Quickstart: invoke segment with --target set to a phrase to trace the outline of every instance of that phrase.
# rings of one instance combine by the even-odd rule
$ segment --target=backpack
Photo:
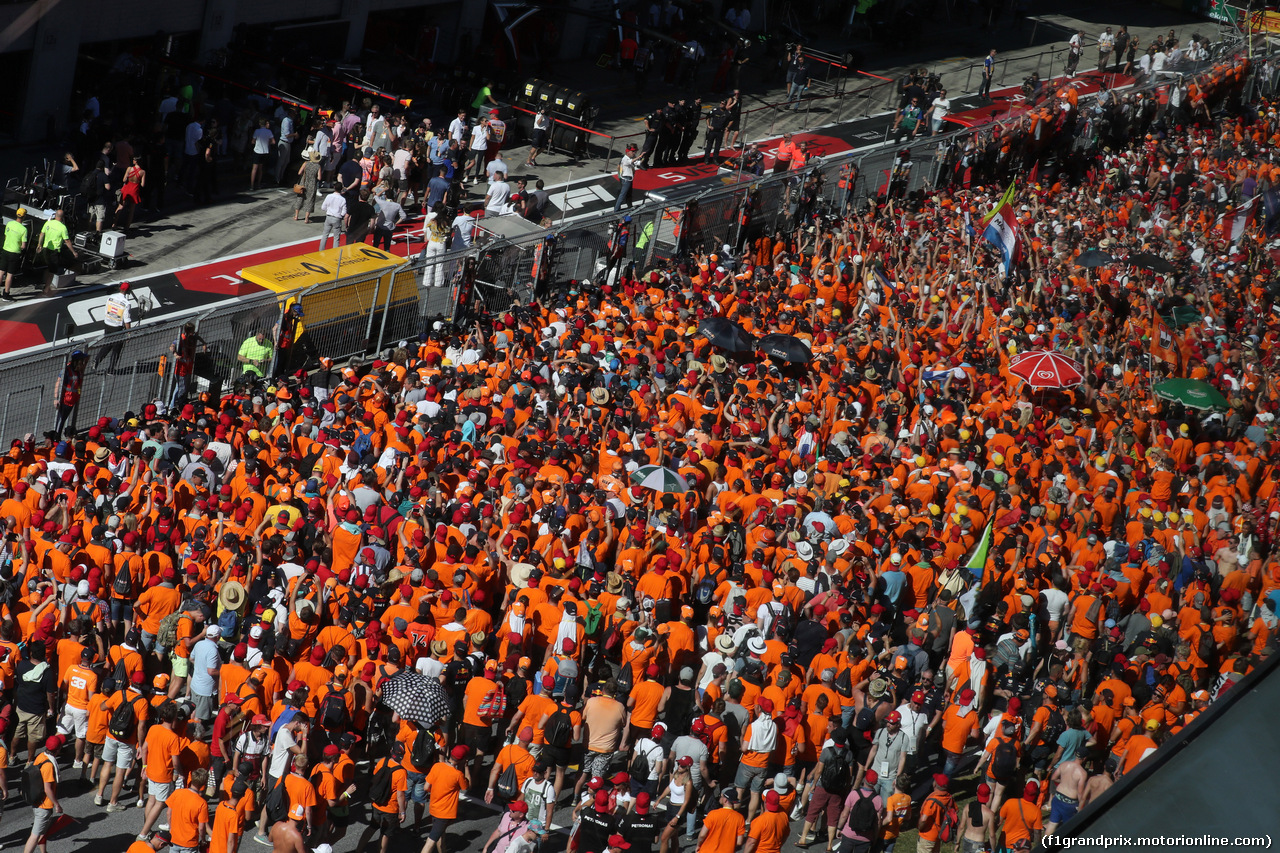
[[[376,805],[385,805],[391,800],[394,771],[401,767],[390,759],[386,759],[375,773],[370,783],[369,794],[370,801]]]
[[[622,647],[623,637],[621,631],[615,622],[610,624],[606,630],[600,645],[602,652],[606,655],[611,655]]]
[[[700,580],[695,590],[695,601],[700,605],[707,605],[711,604],[714,598],[715,587],[714,580],[708,576]]]
[[[132,598],[133,594],[133,584],[130,569],[130,561],[126,559],[120,568],[113,582],[113,592],[117,595],[126,598]]]
[[[331,691],[325,696],[320,709],[321,724],[324,728],[333,729],[339,729],[345,727],[348,719],[348,711],[345,699],[347,690],[341,691]]]
[[[372,451],[373,446],[370,432],[362,432],[354,441],[351,448],[362,460],[364,456]]]
[[[852,692],[851,670],[845,667],[837,676],[834,682],[834,687],[837,693],[843,698],[852,698]]]
[[[237,633],[239,621],[239,614],[236,610],[225,609],[218,618],[217,623],[222,637],[229,640],[234,639]]]
[[[576,661],[571,658],[565,658],[559,662],[551,694],[555,697],[563,697],[570,686],[576,684],[579,674]]]
[[[724,538],[724,542],[731,562],[741,562],[745,555],[745,531],[739,523],[735,522],[730,524]]]
[[[640,782],[648,781],[651,768],[648,756],[644,751],[638,749],[629,767],[628,772],[631,778]]]
[[[508,765],[502,772],[497,779],[495,785],[495,793],[500,797],[507,800],[514,800],[520,792],[515,766],[514,763]]]
[[[264,805],[267,816],[268,825],[284,820],[288,814],[290,804],[285,783],[288,773],[287,768],[285,773],[279,778],[274,786],[267,794]]]
[[[845,828],[859,837],[870,839],[876,831],[877,819],[877,813],[874,803],[874,791],[869,793],[865,790],[859,790],[859,798],[853,805]]]
[[[603,621],[603,612],[601,606],[597,603],[593,603],[588,606],[584,619],[584,632],[587,637],[594,638],[599,629]]]
[[[161,622],[157,634],[156,643],[165,649],[172,650],[176,647],[177,639],[177,631],[179,620],[183,617],[180,610],[165,616]]]
[[[419,772],[423,772],[437,761],[438,748],[436,741],[430,731],[423,729],[418,732],[413,743],[410,758],[413,765],[417,768]]]
[[[543,730],[544,739],[547,744],[557,748],[566,748],[570,746],[572,740],[573,728],[570,716],[562,707],[550,716]]]
[[[703,733],[699,739],[706,746],[708,750],[714,752],[713,745],[713,734],[725,725],[721,722],[718,721],[706,726]]]
[[[495,689],[488,692],[483,698],[477,711],[479,717],[487,722],[492,722],[502,718],[505,713],[507,704],[504,688],[499,684]]]
[[[1018,765],[1017,749],[1012,740],[1000,741],[993,753],[991,764],[991,775],[997,780],[1009,780],[1017,773]]]
[[[852,766],[850,749],[845,748],[837,748],[834,756],[831,761],[825,762],[818,784],[830,794],[843,794],[847,792],[852,782],[851,770]],[[870,837],[867,833],[857,832],[863,837]]]
[[[1067,729],[1064,717],[1058,709],[1050,709],[1049,716],[1041,732],[1041,739],[1044,744],[1051,749],[1055,749],[1059,738]]]
[[[131,734],[136,733],[137,719],[135,703],[139,697],[132,699],[128,697],[127,691],[121,689],[124,699],[114,711],[109,721],[108,730],[112,737],[122,742],[129,738]]]
[[[33,808],[39,807],[45,798],[45,781],[41,773],[41,762],[34,762],[23,769],[23,784],[22,788],[24,803]]]
[[[953,841],[957,833],[959,820],[957,810],[953,799],[944,809],[941,805],[942,800],[931,794],[926,801],[932,801],[939,805],[939,814],[937,818],[938,841],[944,843]]]

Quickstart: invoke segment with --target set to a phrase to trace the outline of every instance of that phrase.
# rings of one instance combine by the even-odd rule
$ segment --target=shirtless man
[[[275,822],[270,831],[270,839],[273,849],[273,853],[307,853],[300,827],[300,821],[292,819]]]
[[[1048,822],[1045,828],[1046,834],[1053,833],[1059,825],[1070,819],[1080,809],[1082,792],[1089,779],[1089,775],[1077,758],[1073,758],[1058,765],[1054,770],[1050,778],[1055,787]]]
[[[1115,780],[1114,771],[1109,768],[1104,768],[1103,773],[1090,776],[1081,796],[1078,808],[1082,808],[1097,798],[1114,784]]]

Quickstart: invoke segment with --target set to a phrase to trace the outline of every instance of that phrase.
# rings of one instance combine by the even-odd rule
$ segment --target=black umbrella
[[[1101,267],[1114,262],[1115,260],[1113,256],[1099,249],[1089,249],[1081,254],[1075,261],[1075,265],[1080,267],[1091,268]]]
[[[1139,253],[1129,257],[1128,264],[1157,273],[1165,274],[1175,272],[1175,267],[1171,262],[1153,253]]]
[[[710,317],[701,321],[698,327],[698,333],[707,338],[712,345],[729,352],[750,352],[755,349],[756,338],[738,324],[723,317]]]
[[[767,356],[790,363],[803,364],[812,361],[812,353],[809,347],[805,342],[794,336],[780,333],[771,333],[760,338],[756,344],[756,349]]]
[[[412,721],[425,728],[429,728],[451,715],[451,708],[447,697],[438,681],[427,677],[413,670],[403,670],[381,682],[381,703],[397,713],[401,717]]]

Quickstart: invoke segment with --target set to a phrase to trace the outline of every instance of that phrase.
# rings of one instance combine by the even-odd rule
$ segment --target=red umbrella
[[[1010,363],[1010,371],[1024,380],[1034,388],[1064,388],[1080,384],[1084,378],[1084,369],[1078,362],[1059,353],[1051,351],[1032,351],[1015,356]]]

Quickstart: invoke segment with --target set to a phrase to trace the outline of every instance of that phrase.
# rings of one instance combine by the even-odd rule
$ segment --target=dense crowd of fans
[[[10,712],[0,718],[34,816],[28,851],[44,843],[75,774],[96,786],[95,804],[111,812],[138,804],[138,849],[235,850],[249,833],[280,850],[324,849],[351,834],[360,848],[412,831],[443,851],[467,800],[506,805],[487,853],[525,853],[562,825],[579,853],[672,851],[691,842],[700,853],[777,853],[789,839],[843,851],[891,850],[902,832],[917,832],[917,850],[1024,848],[1134,768],[1275,650],[1280,569],[1270,553],[1280,505],[1269,437],[1279,399],[1269,371],[1277,335],[1262,196],[1276,185],[1274,109],[1239,99],[1249,66],[1234,61],[1196,79],[1205,112],[1154,114],[1140,134],[1119,132],[1068,185],[1053,168],[1050,124],[996,152],[1043,171],[1014,195],[1022,243],[1009,276],[981,242],[981,221],[1004,188],[970,182],[748,242],[737,263],[703,251],[462,326],[438,323],[374,361],[296,374],[277,385],[103,418],[83,433],[16,439],[0,466],[0,518],[5,522],[0,667]],[[752,333],[797,335],[813,357],[783,362],[714,345],[700,324],[719,316]],[[1038,391],[1010,372],[1012,355],[1050,348],[1081,363],[1082,383]],[[1230,402],[1220,412],[1156,398],[1152,388],[1169,375],[1209,382]],[[1139,252],[1164,258],[1171,273],[1135,266]],[[1092,269],[1075,264],[1092,247],[1111,257]]]

